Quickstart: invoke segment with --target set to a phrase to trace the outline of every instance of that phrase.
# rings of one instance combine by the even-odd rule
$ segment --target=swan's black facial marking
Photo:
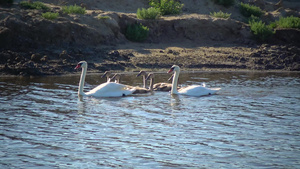
[[[123,93],[122,96],[123,97],[127,96]]]
[[[166,73],[170,73],[173,72],[175,67],[171,67],[169,71]]]
[[[75,68],[76,69],[82,68],[81,67],[83,63],[81,63],[79,62]]]

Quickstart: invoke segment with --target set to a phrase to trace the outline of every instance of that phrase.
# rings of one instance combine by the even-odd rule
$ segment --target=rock
[[[34,54],[32,54],[31,57],[31,61],[38,62],[40,62],[42,58],[42,57],[43,56],[38,53]]]
[[[62,53],[59,54],[59,58],[62,59],[69,59],[70,57],[67,53],[67,51],[65,50],[63,50]]]
[[[48,60],[48,56],[47,55],[43,56],[40,60],[42,62],[47,62]]]

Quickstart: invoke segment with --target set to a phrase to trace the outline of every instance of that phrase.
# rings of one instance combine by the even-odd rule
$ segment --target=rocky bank
[[[102,72],[106,70],[125,71],[133,71],[142,69],[157,70],[166,69],[176,63],[184,69],[203,70],[255,70],[300,71],[300,30],[294,29],[278,29],[272,38],[263,43],[255,41],[252,37],[249,26],[245,23],[245,19],[239,14],[238,5],[227,8],[214,4],[211,0],[196,1],[190,0],[180,0],[184,5],[183,13],[177,16],[164,16],[157,20],[138,20],[135,15],[137,8],[149,8],[146,0],[130,0],[126,1],[118,0],[113,1],[99,0],[84,1],[76,0],[63,1],[57,0],[41,0],[54,12],[59,12],[59,17],[55,20],[48,20],[41,17],[43,10],[36,10],[24,9],[19,6],[19,1],[15,1],[12,6],[0,6],[0,74],[5,75],[52,75],[73,73],[75,65],[82,60],[86,60],[89,64],[89,71]],[[281,16],[300,16],[300,2],[290,0],[280,4],[276,1],[265,1],[254,0],[242,2],[249,2],[257,5],[267,12],[262,18],[266,22],[272,21]],[[149,37],[145,42],[137,43],[127,40],[125,36],[126,27],[133,23],[141,23],[150,28]],[[62,5],[82,5],[87,9],[87,13],[83,15],[75,14],[68,15],[61,12]],[[230,19],[219,19],[211,17],[208,13],[220,10],[232,14]],[[105,18],[99,19],[99,16],[110,16]]]

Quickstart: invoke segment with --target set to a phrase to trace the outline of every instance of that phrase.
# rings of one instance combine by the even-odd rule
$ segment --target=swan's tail
[[[211,91],[210,94],[214,94],[218,91],[222,89],[220,88],[210,88]]]
[[[136,89],[135,87],[131,88],[127,87],[125,89],[126,93],[124,94],[129,95],[133,94],[134,91],[135,93]]]

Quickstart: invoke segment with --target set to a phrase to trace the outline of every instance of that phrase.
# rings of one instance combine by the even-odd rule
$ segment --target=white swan
[[[85,61],[80,61],[75,68],[76,69],[82,68],[82,71],[79,84],[78,95],[81,96],[85,96],[104,97],[117,97],[126,96],[131,94],[135,91],[134,87],[133,89],[127,89],[126,85],[116,83],[112,82],[108,82],[101,84],[95,88],[86,93],[83,92],[83,91],[85,80],[87,69],[87,62]]]
[[[174,64],[168,72],[169,73],[174,72],[174,76],[173,78],[172,85],[171,94],[177,94],[193,96],[201,96],[214,94],[222,88],[207,88],[204,86],[198,85],[194,85],[188,86],[184,88],[177,91],[177,85],[180,72],[180,70],[179,66],[175,65]]]

